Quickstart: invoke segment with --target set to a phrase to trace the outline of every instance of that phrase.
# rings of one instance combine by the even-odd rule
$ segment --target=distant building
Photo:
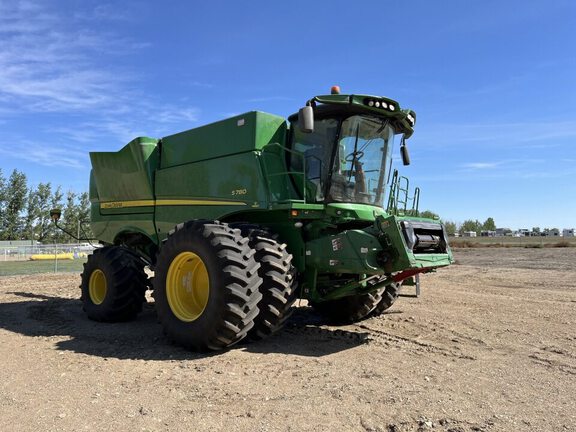
[[[463,237],[477,237],[477,233],[474,231],[464,231],[463,233]]]
[[[496,228],[495,234],[496,232],[496,237],[510,236],[512,235],[512,230],[509,228]]]
[[[481,231],[481,237],[496,237],[496,231],[486,230],[485,231]]]
[[[571,229],[563,229],[563,233],[562,236],[565,237],[575,237],[575,229],[573,228]]]
[[[555,228],[550,229],[546,228],[544,231],[545,236],[552,237],[558,237],[560,236],[560,232],[559,229]]]

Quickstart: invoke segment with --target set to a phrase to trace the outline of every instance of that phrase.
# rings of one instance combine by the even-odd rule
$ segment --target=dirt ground
[[[456,249],[458,264],[422,278],[422,296],[415,298],[410,287],[387,314],[352,326],[334,327],[325,325],[311,309],[301,304],[284,332],[263,342],[240,345],[223,353],[208,355],[187,352],[166,342],[151,303],[134,323],[102,324],[89,321],[82,312],[78,296],[79,275],[70,274],[0,277],[0,429],[4,431],[218,431],[505,431],[576,431],[576,248],[554,249]]]

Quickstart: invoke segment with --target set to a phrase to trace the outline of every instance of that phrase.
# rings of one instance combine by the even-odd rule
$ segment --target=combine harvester
[[[416,285],[419,275],[454,262],[441,221],[418,218],[418,189],[409,197],[407,179],[391,171],[393,144],[398,141],[405,166],[410,162],[405,140],[412,135],[417,114],[384,97],[339,94],[339,89],[333,88],[332,94],[312,97],[299,112],[285,119],[262,112],[251,112],[159,139],[138,137],[117,152],[91,152],[92,170],[90,177],[91,228],[103,247],[96,249],[85,264],[81,285],[83,308],[91,319],[110,322],[132,319],[141,311],[146,289],[152,289],[158,316],[168,337],[179,344],[193,350],[222,350],[245,338],[260,339],[279,331],[287,319],[296,298],[307,299],[313,307],[333,322],[349,323],[382,313],[396,300],[401,283]],[[148,279],[144,267],[154,270],[154,279]],[[56,209],[51,213],[56,222],[61,214]]]

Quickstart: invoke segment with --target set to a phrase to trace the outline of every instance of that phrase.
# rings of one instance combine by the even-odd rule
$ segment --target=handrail
[[[418,216],[419,212],[419,204],[420,192],[420,188],[418,187],[416,187],[414,193],[413,200],[412,211],[414,216]]]
[[[394,170],[390,186],[390,192],[387,205],[387,213],[394,215],[417,216],[419,212],[418,210],[420,195],[420,188],[416,187],[412,196],[409,193],[409,180],[407,177],[399,175],[398,170]],[[411,202],[412,206],[408,210],[408,203]]]

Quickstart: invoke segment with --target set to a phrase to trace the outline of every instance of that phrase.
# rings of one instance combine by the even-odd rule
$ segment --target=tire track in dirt
[[[476,360],[476,358],[470,355],[460,352],[456,349],[452,349],[433,344],[433,343],[421,341],[414,338],[394,334],[362,324],[358,324],[357,327],[366,330],[370,333],[369,342],[375,345],[381,345],[388,346],[392,345],[399,348],[403,348],[413,352],[428,353],[433,353],[448,357],[451,357],[468,360]]]
[[[319,338],[325,340],[336,340],[353,345],[361,345],[369,342],[370,335],[366,333],[362,333],[340,329],[331,329],[327,327],[288,323],[283,332],[289,334],[311,336],[315,338]]]
[[[576,355],[570,353],[563,349],[552,346],[544,346],[537,352],[530,354],[529,357],[536,364],[549,368],[553,368],[570,375],[576,375]]]

